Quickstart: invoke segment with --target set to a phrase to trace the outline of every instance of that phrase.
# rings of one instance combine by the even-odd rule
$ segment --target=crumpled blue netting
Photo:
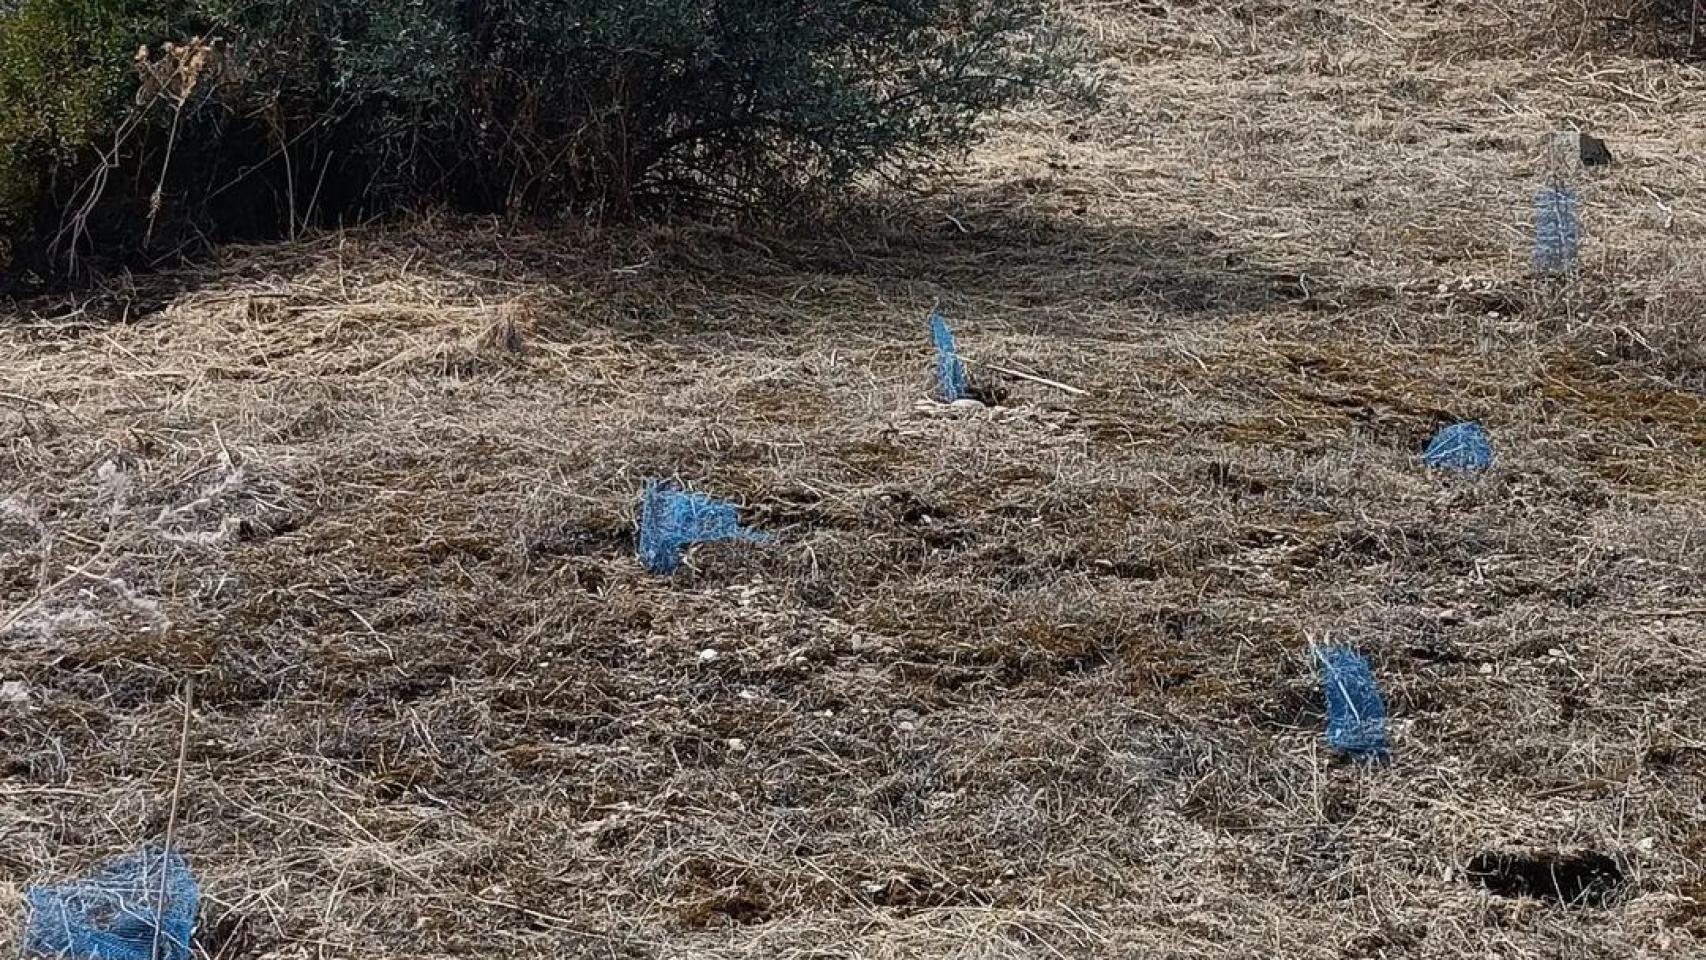
[[[1326,696],[1328,716],[1326,738],[1332,748],[1359,758],[1382,759],[1388,756],[1387,711],[1367,660],[1355,651],[1341,647],[1316,648],[1315,654],[1322,666],[1322,685]]]
[[[1492,466],[1494,458],[1489,434],[1479,423],[1465,422],[1445,427],[1436,434],[1422,457],[1427,466],[1464,472],[1484,471]]]
[[[963,399],[968,396],[968,390],[965,363],[958,353],[956,341],[944,317],[935,312],[930,317],[932,336],[936,351],[938,398],[947,403]]]
[[[1563,274],[1573,269],[1577,262],[1580,243],[1580,228],[1578,214],[1579,195],[1573,190],[1561,187],[1543,187],[1538,190],[1535,199],[1535,230],[1534,263],[1537,271],[1549,274]]]
[[[684,549],[691,544],[735,540],[761,543],[770,540],[766,534],[744,528],[739,524],[735,507],[700,494],[684,492],[670,484],[653,481],[647,483],[643,501],[638,541],[638,552],[645,569],[657,574],[671,574],[678,568]]]
[[[199,889],[186,861],[179,854],[151,846],[109,861],[86,878],[56,886],[34,887],[27,890],[28,917],[23,942],[23,956],[83,960],[190,960],[190,943],[198,910]],[[166,884],[162,911],[162,870]],[[158,954],[154,953],[158,926]]]

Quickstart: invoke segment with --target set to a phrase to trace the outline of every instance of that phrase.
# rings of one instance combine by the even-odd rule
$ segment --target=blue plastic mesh
[[[930,317],[932,337],[935,346],[938,396],[944,403],[964,399],[968,396],[967,377],[965,363],[958,353],[955,338],[944,317],[935,312]]]
[[[1549,274],[1563,274],[1575,269],[1579,252],[1580,234],[1578,215],[1578,194],[1571,189],[1560,187],[1543,187],[1537,191],[1535,202],[1535,232],[1534,263],[1536,271]]]
[[[1315,653],[1322,666],[1322,683],[1327,701],[1328,721],[1326,736],[1330,747],[1359,758],[1384,759],[1388,753],[1386,708],[1366,659],[1347,647],[1316,648]]]
[[[1431,467],[1468,473],[1487,470],[1492,466],[1494,458],[1490,437],[1480,423],[1464,422],[1443,428],[1436,434],[1423,455],[1424,462]]]
[[[199,900],[199,888],[185,860],[175,852],[166,853],[159,847],[152,846],[110,861],[85,879],[57,886],[31,888],[25,892],[29,910],[22,950],[25,957],[75,958],[79,960],[188,960]],[[165,883],[165,896],[161,910],[162,870]],[[154,953],[158,927],[158,954]]]
[[[766,543],[768,535],[744,528],[739,524],[735,507],[700,494],[684,492],[669,484],[650,480],[644,494],[638,541],[638,552],[643,565],[652,573],[668,575],[679,567],[684,549],[691,544],[734,540]]]

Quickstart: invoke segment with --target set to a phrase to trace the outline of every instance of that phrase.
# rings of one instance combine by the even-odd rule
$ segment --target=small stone
[[[703,663],[708,663],[713,662],[720,658],[721,652],[714,648],[705,648],[698,652],[698,659]]]
[[[0,683],[0,704],[26,704],[30,698],[28,687],[23,681],[12,680]]]

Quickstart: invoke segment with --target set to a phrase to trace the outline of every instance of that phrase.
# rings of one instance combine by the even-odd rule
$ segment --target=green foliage
[[[971,143],[984,117],[1065,81],[1073,53],[1068,35],[1051,21],[1051,0],[22,0],[10,12],[0,0],[0,51],[28,51],[0,68],[0,217],[38,217],[48,200],[83,211],[79,234],[101,243],[134,240],[121,221],[162,215],[182,233],[265,236],[308,222],[362,218],[426,204],[483,212],[624,216],[684,208],[767,209],[821,195],[866,174],[901,175],[937,164]],[[218,96],[127,100],[137,87],[130,58],[138,45],[167,35],[220,40]],[[77,194],[97,151],[105,151],[130,177],[124,196]],[[115,211],[101,232],[88,225],[88,211]]]
[[[134,0],[22,0],[0,9],[0,266],[4,266],[6,238],[26,226],[54,177],[69,174],[88,165],[96,151],[106,145],[125,103],[132,55],[141,34],[159,29],[163,4]]]

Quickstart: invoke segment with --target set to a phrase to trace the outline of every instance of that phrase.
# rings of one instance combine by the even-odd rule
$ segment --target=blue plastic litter
[[[1492,466],[1494,458],[1489,434],[1480,424],[1473,422],[1462,422],[1440,429],[1423,454],[1424,463],[1429,467],[1452,470],[1463,473],[1485,471]]]
[[[684,492],[670,484],[650,480],[645,490],[638,539],[638,552],[643,565],[652,573],[663,575],[671,574],[678,568],[685,548],[691,544],[727,541],[768,542],[769,536],[740,526],[734,505],[713,500],[702,494]]]
[[[1578,215],[1579,196],[1575,191],[1564,187],[1543,187],[1537,191],[1535,202],[1535,225],[1534,266],[1538,272],[1546,274],[1565,274],[1574,269],[1577,263],[1580,241],[1580,229]]]
[[[1385,759],[1388,755],[1387,714],[1385,705],[1366,658],[1347,647],[1316,648],[1315,653],[1322,666],[1322,684],[1326,695],[1328,718],[1326,737],[1330,747],[1361,759]]]
[[[179,854],[151,846],[108,862],[85,879],[57,886],[33,887],[26,891],[28,916],[23,943],[23,956],[83,960],[189,960],[200,891],[186,861]]]
[[[939,313],[932,313],[930,320],[932,336],[936,351],[936,362],[939,399],[946,403],[968,398],[966,366],[958,352],[955,338],[946,321]]]

